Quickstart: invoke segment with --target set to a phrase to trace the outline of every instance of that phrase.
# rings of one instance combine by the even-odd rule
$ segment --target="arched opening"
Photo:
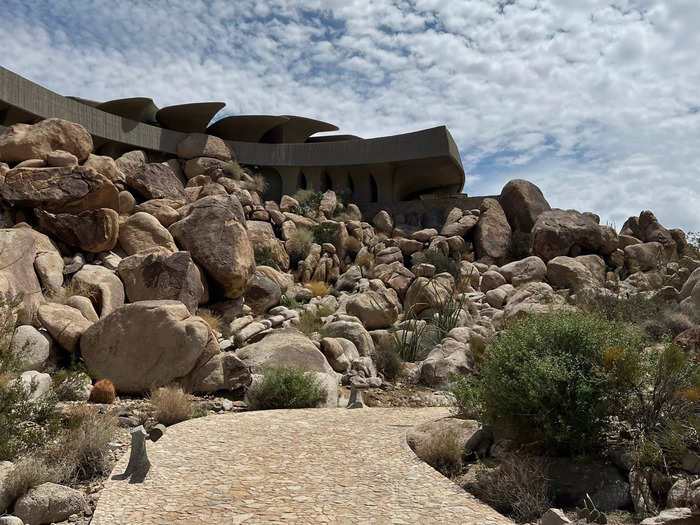
[[[324,172],[322,177],[321,186],[321,191],[333,190],[333,184],[328,172]]]
[[[349,193],[348,199],[351,200],[355,198],[355,186],[354,181],[350,173],[348,171],[347,176],[347,185]]]
[[[262,167],[261,172],[267,183],[267,188],[263,195],[263,200],[267,201],[269,200],[277,202],[281,200],[283,184],[280,174],[274,168],[266,167]]]
[[[374,202],[373,203],[378,201],[378,189],[376,181],[373,175],[373,174],[370,173],[370,202]]]
[[[307,188],[307,179],[304,173],[303,172],[299,172],[297,183],[297,188],[300,189],[306,190]]]

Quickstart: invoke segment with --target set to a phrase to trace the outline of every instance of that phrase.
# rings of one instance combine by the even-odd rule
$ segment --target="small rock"
[[[71,488],[51,483],[44,483],[30,490],[24,495],[18,499],[15,505],[15,514],[25,522],[35,525],[45,524],[63,521],[73,514],[82,514],[87,506],[82,492]]]

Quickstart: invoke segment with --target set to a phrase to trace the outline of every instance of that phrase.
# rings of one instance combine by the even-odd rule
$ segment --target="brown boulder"
[[[542,212],[552,209],[540,189],[535,185],[528,181],[520,179],[515,179],[508,182],[503,188],[499,198],[499,202],[513,230],[524,233],[529,233],[532,229],[537,219]]]
[[[225,390],[234,391],[243,389],[250,385],[252,380],[249,368],[232,352],[223,352],[213,356],[209,361],[196,368],[181,381],[182,386],[187,392],[205,393]]]
[[[159,386],[165,385],[185,376],[208,361],[219,352],[218,344],[208,325],[200,318],[190,314],[185,305],[178,301],[140,301],[121,307],[91,326],[81,337],[81,352],[90,373],[99,378],[108,378],[114,385],[117,391],[128,393],[142,393]]]
[[[474,238],[476,251],[478,259],[488,258],[494,261],[500,261],[506,258],[508,254],[511,240],[511,228],[504,212],[497,200],[489,198],[487,198],[481,203],[479,220],[475,228]]]
[[[39,222],[39,228],[54,237],[71,246],[77,247],[85,251],[95,253],[112,250],[116,246],[119,230],[119,217],[116,211],[106,208],[92,210],[87,210],[76,215],[63,213],[53,214],[36,209],[35,213]]]
[[[85,160],[93,149],[92,137],[83,126],[57,118],[48,118],[33,125],[25,124],[15,124],[11,126],[0,135],[0,160],[12,164],[31,159],[43,159],[54,150],[63,150],[74,155],[81,161]]]
[[[45,211],[76,214],[91,209],[107,208],[119,210],[118,190],[107,178],[93,170],[82,166],[74,167],[26,168],[15,169],[8,172],[0,188],[0,197],[16,206],[41,208]]]
[[[102,266],[85,264],[73,277],[73,282],[84,290],[88,294],[94,298],[97,303],[100,317],[104,317],[124,304],[124,289],[121,281],[114,272]]]
[[[269,249],[273,259],[279,269],[286,272],[289,269],[290,259],[284,247],[284,244],[276,237],[271,224],[263,221],[252,221],[247,221],[248,237],[253,247],[254,251]]]
[[[144,212],[137,212],[129,217],[122,225],[119,231],[119,243],[122,248],[128,255],[132,255],[141,251],[150,249],[156,247],[161,247],[171,252],[178,251],[177,247],[171,234],[154,216]]]
[[[125,173],[127,185],[132,188],[141,195],[144,199],[170,199],[183,202],[186,200],[184,186],[182,182],[170,166],[166,164],[156,163],[148,163],[135,166]]]
[[[70,306],[53,303],[48,303],[40,306],[38,310],[38,317],[41,324],[46,329],[62,348],[70,352],[75,352],[78,348],[80,338],[85,331],[92,325],[91,321],[87,320],[79,310]]]
[[[110,157],[90,154],[88,158],[84,163],[84,167],[88,167],[93,169],[107,178],[114,183],[118,182],[123,183],[126,181],[125,176],[118,167],[115,161]]]
[[[166,199],[153,199],[137,205],[133,208],[133,213],[144,212],[153,216],[166,228],[181,218],[177,210],[180,206],[177,202]]]
[[[222,289],[223,295],[228,298],[235,299],[243,295],[255,269],[254,253],[245,226],[245,217],[239,201],[235,196],[209,196],[181,209],[183,219],[171,225],[169,229],[179,245],[191,253],[193,258]]]
[[[165,253],[161,252],[153,253],[139,253],[125,258],[120,261],[118,268],[118,272],[124,284],[126,294],[130,302],[149,300],[177,300],[182,302],[192,314],[195,314],[204,290],[199,270],[192,260],[188,252]]]
[[[209,157],[226,161],[232,160],[232,152],[223,140],[214,136],[201,133],[191,133],[177,145],[177,151],[178,157],[188,160],[197,157]]]
[[[279,284],[264,273],[256,270],[248,285],[245,295],[245,303],[257,314],[263,314],[273,307],[278,305],[281,297],[281,289]]]

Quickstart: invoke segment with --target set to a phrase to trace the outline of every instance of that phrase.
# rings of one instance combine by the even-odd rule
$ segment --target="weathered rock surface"
[[[79,286],[88,291],[89,294],[94,297],[99,307],[98,312],[101,318],[107,315],[124,304],[124,288],[122,283],[118,276],[112,271],[102,266],[92,265],[84,265],[73,277],[73,281]]]
[[[92,209],[107,208],[118,210],[119,206],[118,190],[110,180],[92,169],[81,166],[73,167],[25,168],[18,168],[8,171],[0,188],[0,196],[5,200],[17,206],[38,208],[50,212],[75,214]]]
[[[369,282],[369,289],[365,292],[352,295],[346,304],[346,310],[348,314],[353,315],[361,320],[366,329],[370,330],[389,327],[396,321],[401,310],[401,305],[397,293],[391,288],[386,288],[381,280],[374,279]]]
[[[535,185],[528,181],[520,179],[512,179],[503,188],[499,198],[499,202],[514,232],[529,233],[532,229],[537,219],[542,212],[552,209],[540,189]]]
[[[505,258],[508,254],[508,250],[510,247],[511,229],[503,209],[496,199],[484,199],[481,204],[479,220],[474,230],[474,246],[476,250],[476,254],[479,259],[487,257],[495,261],[499,261]]]
[[[197,312],[197,307],[204,292],[204,288],[199,270],[188,252],[165,253],[161,251],[138,253],[122,259],[117,270],[124,284],[126,294],[130,302],[149,300],[174,300],[182,302],[193,315]]]
[[[19,357],[20,361],[21,371],[34,370],[41,370],[44,364],[49,357],[51,348],[51,339],[45,332],[41,332],[30,325],[20,325],[14,331],[11,341],[12,352]]]
[[[70,352],[74,352],[78,349],[80,337],[93,323],[86,319],[78,309],[69,306],[53,303],[48,303],[40,306],[38,310],[38,318],[42,325],[58,343],[61,347]]]
[[[279,284],[264,273],[256,269],[254,274],[248,285],[245,295],[245,303],[257,314],[263,314],[273,307],[278,305],[282,293]]]
[[[172,235],[154,216],[144,212],[137,212],[130,216],[122,225],[119,231],[119,243],[122,248],[128,255],[132,255],[144,250],[146,250],[156,247],[161,247],[170,252],[176,252],[178,250]]]
[[[375,347],[372,338],[369,333],[356,318],[348,317],[354,320],[340,319],[334,319],[324,325],[324,333],[327,337],[340,338],[344,338],[350,340],[355,346],[361,356],[370,356],[374,353]]]
[[[87,504],[81,491],[52,483],[44,483],[32,489],[19,498],[15,504],[14,514],[27,524],[40,525],[61,522],[74,514],[80,514],[87,508]]]
[[[232,160],[232,153],[222,139],[214,136],[201,133],[192,133],[179,143],[177,147],[178,157],[188,160],[197,157],[209,157],[226,161]]]
[[[87,367],[94,376],[111,380],[117,391],[128,393],[142,393],[159,386],[166,385],[187,375],[219,352],[219,346],[208,325],[200,317],[192,316],[182,302],[165,301],[140,301],[121,307],[91,326],[81,337],[81,351]]]
[[[115,247],[119,233],[119,216],[115,210],[107,208],[92,210],[87,210],[76,215],[63,213],[55,214],[35,210],[40,229],[67,244],[88,252],[97,253],[111,250]]]
[[[93,149],[92,137],[83,126],[59,118],[48,118],[33,125],[25,124],[15,124],[11,126],[0,135],[0,160],[12,164],[31,159],[45,159],[48,154],[55,150],[62,150],[74,155],[81,161],[85,160]]]
[[[249,368],[232,352],[222,352],[215,355],[208,361],[195,369],[182,380],[181,384],[186,391],[202,393],[221,391],[233,391],[243,389],[251,384],[251,374]]]
[[[89,156],[83,165],[86,167],[91,168],[109,179],[112,183],[124,183],[126,179],[124,175],[118,167],[115,161],[110,157],[91,154]]]
[[[454,279],[450,274],[444,273],[436,276],[432,279],[421,277],[416,278],[410,286],[406,294],[404,301],[404,311],[416,315],[428,308],[434,308],[439,307],[453,293],[454,287]]]
[[[547,264],[547,278],[550,284],[556,287],[563,288],[569,288],[575,290],[596,285],[596,281],[591,272],[580,262],[573,258],[565,256],[559,256],[550,260]]]
[[[167,228],[173,223],[180,219],[180,215],[177,210],[180,206],[180,202],[167,199],[153,199],[134,206],[133,213],[144,212],[154,216],[163,226]]]
[[[146,163],[135,167],[126,173],[126,181],[128,186],[133,189],[146,199],[170,199],[183,202],[186,200],[184,186],[182,182],[169,165],[158,163]]]
[[[246,231],[244,214],[239,201],[235,196],[211,196],[199,200],[182,211],[183,219],[170,226],[170,231],[181,246],[190,252],[193,258],[221,288],[224,296],[234,299],[242,296],[255,269],[254,252]]]
[[[539,282],[530,282],[519,287],[513,295],[509,298],[504,310],[504,316],[507,318],[523,315],[536,314],[545,314],[553,311],[574,309],[565,303],[566,302],[564,298],[554,292],[551,286],[545,283]]]
[[[254,251],[269,249],[274,260],[280,270],[285,271],[289,270],[290,259],[284,247],[284,245],[275,235],[272,225],[268,222],[251,220],[247,222],[247,231],[249,239],[253,247]]]
[[[509,263],[501,267],[499,271],[506,279],[510,283],[515,287],[528,282],[536,282],[544,280],[547,270],[546,264],[538,256],[530,256],[523,259]]]

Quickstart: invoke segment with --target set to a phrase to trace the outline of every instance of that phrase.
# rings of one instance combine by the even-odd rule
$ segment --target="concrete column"
[[[322,185],[321,179],[324,167],[306,167],[302,169],[307,179],[307,188],[311,190],[317,191],[321,191]]]
[[[377,185],[377,202],[382,203],[394,202],[394,197],[393,193],[394,187],[394,166],[386,164],[371,166],[370,168],[370,172],[373,176]]]
[[[278,167],[276,168],[279,173],[282,180],[282,194],[291,196],[296,192],[298,188],[297,183],[300,170],[298,167]]]
[[[350,170],[350,175],[353,180],[355,190],[354,197],[357,202],[371,202],[371,193],[369,173],[365,167],[352,167]]]

